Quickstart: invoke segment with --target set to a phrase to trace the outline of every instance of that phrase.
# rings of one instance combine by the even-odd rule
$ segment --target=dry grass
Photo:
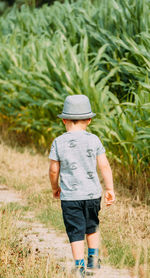
[[[49,278],[53,277],[60,278],[69,278],[68,274],[62,271],[58,266],[56,261],[51,255],[47,256],[39,256],[33,252],[27,244],[21,242],[24,235],[24,231],[15,224],[20,218],[19,213],[14,213],[8,209],[2,209],[0,212],[0,225],[1,231],[0,238],[1,242],[0,249],[0,277],[3,278],[38,278],[36,277],[43,278]]]
[[[120,195],[126,196],[131,201],[132,199],[132,204],[133,206],[137,206],[142,203],[140,202],[142,201],[144,205],[146,204],[150,205],[150,172],[148,166],[142,173],[141,171],[137,172],[131,168],[125,168],[122,164],[122,167],[119,163],[115,162],[115,164],[112,160],[112,167],[114,176],[115,184],[116,187],[118,192],[120,192]]]
[[[40,154],[35,154],[34,150],[30,150],[24,149],[25,150],[19,149],[22,151],[16,151],[16,149],[10,148],[2,143],[0,146],[0,182],[10,187],[15,187],[17,190],[24,191],[24,193],[28,195],[33,192],[37,192],[42,190],[44,188],[50,188],[48,177],[48,159]]]
[[[148,269],[150,265],[150,212],[148,207],[140,205],[138,207],[134,207],[130,200],[119,196],[117,198],[115,205],[109,208],[103,207],[100,218],[101,220],[101,234],[103,239],[102,248],[102,256],[108,261],[109,256],[109,261],[121,268],[125,265],[127,265],[131,267],[134,274],[139,275],[138,277],[148,277]],[[144,273],[143,276],[139,273],[142,269],[144,271],[140,273]],[[121,255],[121,259],[117,258]]]
[[[147,205],[131,198],[121,191],[121,193],[117,193],[116,204],[108,209],[102,202],[102,210],[100,214],[101,228],[101,255],[104,262],[121,267],[131,267],[133,273],[142,278],[149,278],[150,252],[150,211]],[[22,194],[27,201],[28,209],[34,210],[37,214],[41,213],[41,217],[45,223],[49,221],[53,222],[52,217],[55,212],[56,207],[57,209],[58,217],[61,224],[62,222],[59,202],[52,200],[52,198],[48,176],[48,168],[49,166],[48,155],[41,155],[32,150],[25,149],[16,150],[15,148],[11,148],[2,143],[0,145],[0,184],[6,185],[22,192]],[[51,211],[51,219],[49,216],[45,216],[49,211],[49,207]],[[45,220],[44,217],[48,217]]]

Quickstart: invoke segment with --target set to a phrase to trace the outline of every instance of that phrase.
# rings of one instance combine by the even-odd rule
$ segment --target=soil
[[[52,228],[47,228],[42,224],[35,221],[34,211],[26,214],[23,221],[18,221],[17,225],[25,228],[26,232],[25,236],[22,241],[28,243],[35,254],[41,255],[52,256],[58,259],[58,261],[62,267],[66,267],[70,270],[74,265],[70,245],[67,238],[66,234],[59,233]],[[132,275],[131,275],[129,270],[123,269],[116,269],[110,266],[104,265],[102,263],[101,269],[96,271],[94,275],[87,277],[100,278],[129,278],[138,278]],[[0,207],[4,203],[17,202],[22,204],[22,200],[21,195],[14,191],[6,187],[7,186],[0,185]]]

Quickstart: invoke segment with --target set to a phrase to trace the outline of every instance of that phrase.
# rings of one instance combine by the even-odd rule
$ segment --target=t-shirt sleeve
[[[99,138],[97,136],[97,142],[96,155],[97,156],[102,154],[105,153],[105,149],[101,142]]]
[[[56,140],[54,140],[51,146],[49,157],[49,159],[50,159],[54,160],[59,161],[59,157],[58,153],[57,148]]]

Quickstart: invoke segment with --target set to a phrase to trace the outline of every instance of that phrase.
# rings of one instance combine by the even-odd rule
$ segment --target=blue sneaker
[[[85,268],[82,266],[76,266],[74,270],[73,268],[72,274],[76,275],[75,276],[75,277],[80,278],[85,278]]]
[[[88,255],[87,269],[100,269],[101,268],[100,264],[101,260],[97,257],[99,256],[91,255],[89,257]]]

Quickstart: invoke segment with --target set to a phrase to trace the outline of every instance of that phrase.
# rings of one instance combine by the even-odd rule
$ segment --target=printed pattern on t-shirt
[[[78,131],[74,132],[67,132],[60,136],[55,139],[52,144],[50,153],[49,158],[53,160],[60,161],[60,175],[61,197],[62,200],[80,200],[100,198],[101,194],[101,188],[99,180],[96,169],[96,157],[101,154],[105,152],[105,150],[101,142],[97,136],[93,134],[89,133],[85,131]]]

